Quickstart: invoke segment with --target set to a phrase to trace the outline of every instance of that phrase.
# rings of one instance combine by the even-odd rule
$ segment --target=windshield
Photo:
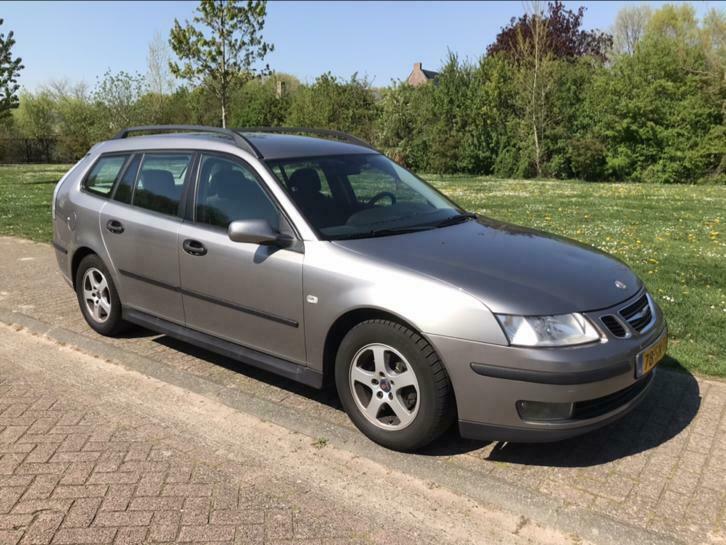
[[[358,154],[268,161],[268,165],[291,196],[300,210],[321,237],[328,240],[380,236],[433,228],[449,224],[459,218],[468,218],[461,209],[433,188],[397,164],[380,154]]]

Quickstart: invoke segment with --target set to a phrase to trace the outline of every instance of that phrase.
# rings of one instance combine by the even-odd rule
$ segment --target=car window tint
[[[85,189],[94,193],[102,195],[109,195],[113,187],[113,185],[129,155],[116,155],[112,156],[102,157],[96,162],[84,183]]]
[[[129,164],[117,185],[113,198],[115,200],[123,203],[130,204],[131,202],[133,190],[133,186],[141,159],[141,156],[136,155]]]
[[[273,228],[278,229],[280,225],[280,216],[275,206],[260,185],[253,171],[241,162],[216,156],[204,156],[202,160],[196,198],[196,222],[226,228],[233,221],[251,219],[263,219],[268,221]]]
[[[133,198],[133,204],[139,207],[169,215],[176,215],[181,197],[186,173],[191,161],[192,154],[173,153],[175,154],[149,154],[144,156],[138,178],[137,185]]]

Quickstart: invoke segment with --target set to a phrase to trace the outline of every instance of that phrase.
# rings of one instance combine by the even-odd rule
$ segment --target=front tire
[[[428,444],[442,434],[451,424],[455,416],[452,388],[447,373],[433,348],[422,336],[405,326],[394,321],[377,319],[363,322],[352,328],[341,342],[336,359],[335,376],[337,390],[344,408],[356,427],[373,441],[391,449],[402,451],[416,450]]]
[[[115,336],[126,329],[127,324],[122,318],[122,311],[119,297],[109,271],[101,259],[96,254],[90,254],[82,259],[76,272],[75,282],[77,297],[83,316],[90,327],[100,334],[106,336]]]

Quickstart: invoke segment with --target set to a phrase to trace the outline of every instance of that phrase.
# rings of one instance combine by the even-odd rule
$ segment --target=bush
[[[606,168],[606,146],[597,140],[592,138],[584,138],[570,141],[569,146],[569,160],[573,174],[577,177],[589,181],[594,181],[604,179]]]

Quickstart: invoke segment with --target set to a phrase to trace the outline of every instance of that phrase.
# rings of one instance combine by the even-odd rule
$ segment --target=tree
[[[531,2],[523,15],[518,18],[512,18],[509,25],[501,29],[494,42],[487,47],[487,55],[501,53],[516,57],[524,42],[530,48],[538,48],[543,57],[550,55],[558,59],[573,59],[585,56],[592,56],[604,62],[613,38],[608,34],[595,30],[586,31],[581,29],[585,8],[581,6],[576,12],[566,9],[560,0],[555,0],[548,3],[546,8],[539,2]],[[537,44],[538,39],[541,43]]]
[[[17,81],[20,72],[24,67],[20,57],[13,58],[12,49],[15,44],[14,34],[12,30],[6,35],[0,32],[0,119],[6,116],[10,110],[18,107],[19,101],[17,93],[20,87]],[[4,21],[0,17],[0,27]]]
[[[652,11],[649,5],[634,5],[622,7],[617,14],[612,33],[613,35],[613,48],[616,53],[632,55],[635,51],[636,47],[644,35],[648,22],[652,15]]]
[[[232,88],[245,82],[258,75],[269,73],[269,66],[259,69],[254,65],[273,50],[273,45],[265,42],[262,35],[266,14],[266,2],[261,0],[248,0],[244,5],[236,0],[201,0],[192,24],[186,20],[183,27],[176,18],[170,36],[170,45],[182,63],[173,62],[169,64],[171,72],[176,76],[208,87],[216,97],[221,107],[221,120],[223,128],[227,126],[229,96]]]
[[[156,32],[148,47],[147,58],[147,73],[146,77],[149,89],[153,93],[160,95],[164,95],[173,91],[175,85],[174,78],[170,73],[169,68],[170,55],[169,46],[160,33]]]
[[[108,134],[126,127],[142,123],[144,117],[140,109],[141,104],[140,100],[148,91],[145,79],[139,74],[133,74],[123,71],[113,73],[109,69],[98,82],[92,94],[93,99],[100,109],[101,113],[100,121],[103,134]]]

